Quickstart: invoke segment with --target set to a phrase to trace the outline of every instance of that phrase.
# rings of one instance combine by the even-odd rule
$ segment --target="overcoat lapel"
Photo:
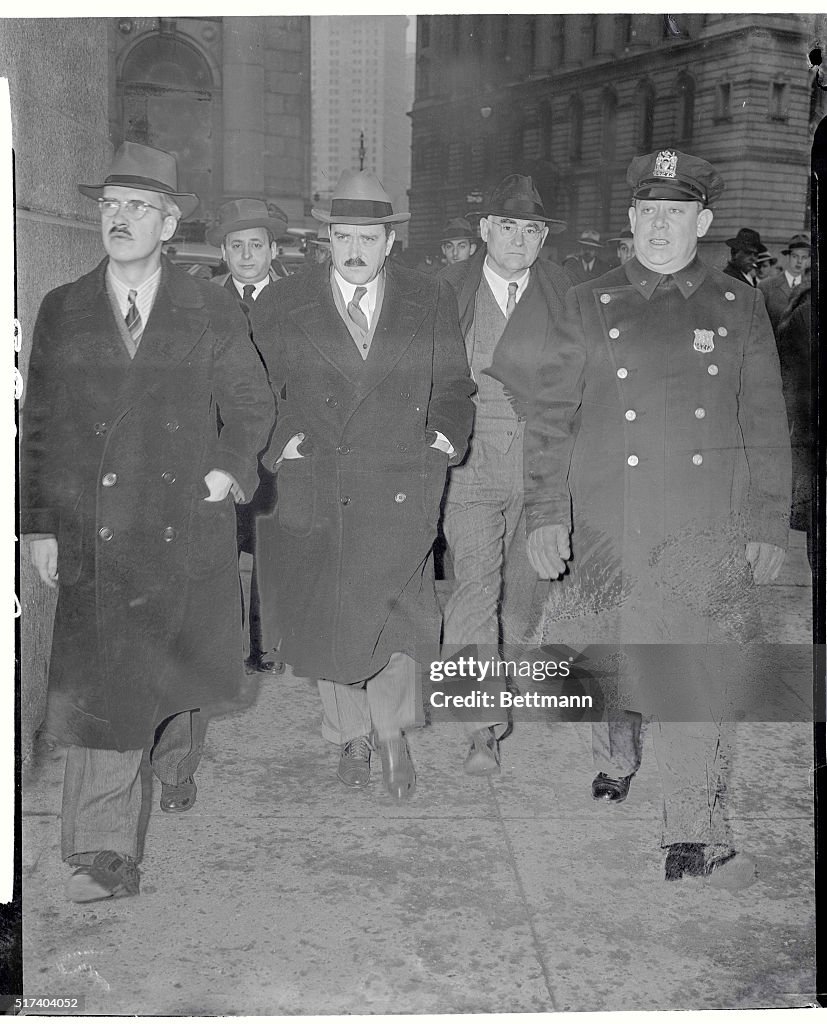
[[[405,353],[428,313],[428,309],[401,288],[391,266],[386,265],[386,277],[383,303],[370,351],[364,367],[363,389],[366,394],[385,380]]]

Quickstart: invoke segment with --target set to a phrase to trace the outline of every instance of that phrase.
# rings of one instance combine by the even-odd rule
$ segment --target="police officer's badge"
[[[676,152],[669,150],[659,151],[656,159],[653,173],[655,177],[672,178],[676,178],[677,165],[678,159]]]
[[[694,349],[699,352],[704,353],[708,353],[714,351],[714,334],[712,330],[694,329]]]

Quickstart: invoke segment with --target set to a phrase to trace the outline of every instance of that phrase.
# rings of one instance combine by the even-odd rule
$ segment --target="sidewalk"
[[[759,862],[760,880],[747,891],[733,894],[693,882],[666,884],[662,879],[659,780],[649,744],[626,804],[616,806],[593,803],[590,726],[522,722],[502,747],[502,773],[491,781],[467,778],[460,770],[466,743],[458,725],[442,725],[412,732],[409,743],[418,772],[418,789],[410,803],[396,804],[383,792],[379,769],[368,791],[348,791],[335,780],[336,750],[319,736],[319,703],[314,687],[289,675],[265,680],[255,708],[211,724],[194,810],[178,816],[160,813],[156,782],[139,897],[78,907],[63,899],[66,868],[58,857],[62,753],[38,748],[24,771],[24,965],[26,996],[84,996],[86,1014],[286,1014],[524,1012],[571,1010],[785,1007],[811,1002],[814,988],[812,725],[783,723],[739,724],[729,800],[736,838]],[[810,592],[802,535],[798,534],[782,579],[766,591],[769,639],[808,642]]]

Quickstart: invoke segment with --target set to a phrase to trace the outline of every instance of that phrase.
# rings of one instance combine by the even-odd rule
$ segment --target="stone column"
[[[571,14],[565,16],[563,21],[564,39],[562,62],[562,67],[569,68],[582,63],[582,32],[583,16]]]
[[[265,186],[264,171],[265,132],[264,101],[265,80],[263,40],[259,19],[248,17],[225,17],[223,23],[223,61],[222,65],[223,87],[224,152],[223,169],[224,190],[226,195],[263,195]]]
[[[559,15],[536,15],[535,40],[532,74],[539,77],[551,74],[555,69],[553,63],[554,45],[553,41],[555,32],[561,31],[562,27],[559,22]]]

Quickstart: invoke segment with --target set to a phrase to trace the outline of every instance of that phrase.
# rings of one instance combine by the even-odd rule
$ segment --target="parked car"
[[[200,278],[209,279],[219,272],[222,266],[226,272],[226,267],[223,263],[221,250],[205,243],[197,243],[173,239],[164,246],[163,252],[170,260],[191,275]]]

